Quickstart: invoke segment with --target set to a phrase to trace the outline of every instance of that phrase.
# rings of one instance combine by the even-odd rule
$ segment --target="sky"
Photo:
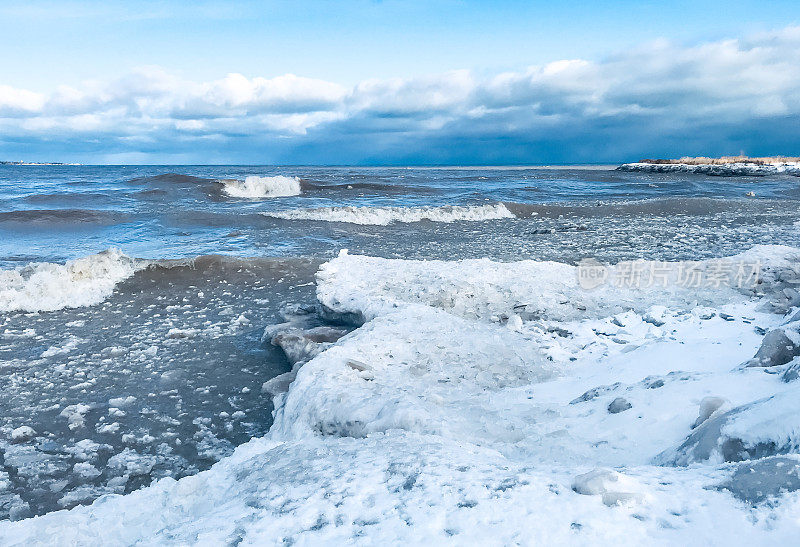
[[[0,159],[91,163],[412,164],[489,164],[612,163],[642,158],[745,153],[752,155],[800,154],[800,17],[794,1],[564,2],[445,0],[312,0],[244,2],[108,1],[0,2]]]

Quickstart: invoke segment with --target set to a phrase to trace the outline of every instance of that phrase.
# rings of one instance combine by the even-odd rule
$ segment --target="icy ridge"
[[[686,263],[640,261],[636,265],[644,272],[655,266],[664,277],[650,286],[629,286],[612,282],[624,274],[622,265],[607,267],[608,281],[587,291],[582,287],[578,275],[579,267],[561,263],[526,260],[510,263],[495,262],[487,259],[451,261],[388,259],[349,255],[344,250],[339,257],[322,265],[317,275],[319,301],[325,307],[371,319],[396,306],[398,302],[423,304],[446,310],[462,317],[474,319],[508,318],[512,316],[560,321],[591,317],[604,317],[629,309],[643,311],[655,304],[683,309],[700,305],[717,306],[740,299],[743,293],[751,292],[745,284],[740,288],[721,283],[709,286],[676,283],[681,271],[691,267],[698,272],[707,272],[720,262],[714,260]],[[800,258],[800,251],[786,246],[756,246],[750,250],[727,259],[731,263],[760,264],[762,277],[768,277],[771,270],[783,267]]]

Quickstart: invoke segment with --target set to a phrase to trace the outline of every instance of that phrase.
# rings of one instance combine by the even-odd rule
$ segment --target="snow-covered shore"
[[[639,172],[670,173],[692,173],[719,176],[761,176],[777,174],[786,174],[800,176],[800,163],[796,162],[766,163],[768,164],[744,163],[707,164],[663,163],[647,163],[638,162],[622,164],[616,170]]]
[[[318,298],[326,314],[363,325],[303,364],[287,392],[276,395],[275,423],[267,437],[250,441],[206,472],[176,481],[168,478],[126,496],[107,496],[90,505],[0,526],[3,544],[312,544],[428,542],[458,544],[628,544],[745,545],[794,541],[798,534],[800,417],[797,407],[800,381],[788,381],[799,360],[791,355],[770,367],[744,367],[765,342],[765,331],[784,333],[792,347],[800,346],[795,310],[800,298],[793,286],[800,261],[800,249],[760,246],[736,258],[762,263],[762,280],[755,288],[662,286],[627,288],[607,284],[588,291],[580,287],[575,266],[549,262],[411,261],[342,255],[323,265],[318,275]]]

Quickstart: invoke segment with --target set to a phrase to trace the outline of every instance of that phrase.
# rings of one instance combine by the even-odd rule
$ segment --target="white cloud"
[[[480,130],[483,134],[530,131],[532,135],[545,126],[556,138],[562,127],[578,132],[582,125],[589,131],[599,123],[623,126],[627,122],[656,127],[722,123],[741,124],[769,116],[800,116],[800,27],[791,27],[770,33],[685,47],[660,40],[597,62],[582,60],[562,60],[520,71],[480,78],[466,69],[411,79],[366,80],[349,89],[336,83],[288,74],[272,78],[250,77],[233,73],[213,82],[188,81],[157,67],[144,67],[111,82],[88,82],[78,87],[59,86],[49,95],[0,84],[0,128],[7,136],[34,141],[52,137],[52,133],[125,137],[135,135],[166,142],[180,134],[226,136],[231,142],[251,136],[297,139],[301,145],[309,134],[318,138],[327,131],[350,136],[388,132],[412,133],[423,139],[449,134],[457,138]],[[135,142],[119,140],[118,154],[137,152]]]
[[[0,116],[13,116],[28,113],[35,113],[41,110],[45,102],[44,95],[21,89],[17,89],[7,85],[0,85]]]

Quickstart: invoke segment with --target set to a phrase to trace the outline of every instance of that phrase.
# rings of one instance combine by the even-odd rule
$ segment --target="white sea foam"
[[[299,179],[295,177],[288,177],[279,175],[266,177],[254,176],[247,176],[244,181],[231,179],[227,180],[222,180],[224,192],[230,196],[240,198],[255,199],[296,196],[301,194],[301,189]]]
[[[45,263],[34,263],[20,268],[9,270],[0,270],[0,312],[19,311],[35,312],[40,311],[49,311],[93,305],[101,302],[111,294],[116,284],[132,275],[136,270],[144,266],[145,262],[130,258],[117,249],[110,249],[103,252],[67,262],[63,264]]]
[[[376,259],[343,253],[323,267],[318,278],[318,298],[332,313],[360,315],[368,322],[303,364],[286,393],[276,395],[275,421],[267,438],[251,440],[206,472],[176,481],[168,477],[126,496],[102,498],[93,505],[0,526],[0,540],[12,544],[230,543],[263,544],[281,540],[301,544],[375,543],[492,544],[526,543],[615,545],[632,543],[745,545],[792,543],[799,532],[800,494],[772,489],[779,497],[768,505],[748,506],[717,486],[730,476],[731,466],[704,460],[690,467],[653,465],[654,457],[688,438],[704,400],[713,395],[747,409],[721,431],[751,442],[797,440],[799,382],[785,383],[776,375],[753,369],[733,369],[757,350],[762,338],[754,327],[769,329],[782,324],[784,315],[766,313],[759,293],[775,289],[768,274],[755,295],[710,286],[700,300],[713,308],[695,306],[692,291],[580,289],[573,266],[549,262],[417,261]],[[798,249],[761,246],[738,257],[763,260],[766,268],[798,264]],[[610,402],[625,398],[622,411],[608,411]]]
[[[455,206],[389,207],[371,207],[367,206],[359,207],[348,206],[316,208],[262,213],[266,216],[290,220],[308,220],[349,223],[364,225],[387,225],[394,222],[411,223],[425,220],[448,223],[460,221],[480,221],[512,218],[516,216],[502,204],[493,204],[474,206]]]

